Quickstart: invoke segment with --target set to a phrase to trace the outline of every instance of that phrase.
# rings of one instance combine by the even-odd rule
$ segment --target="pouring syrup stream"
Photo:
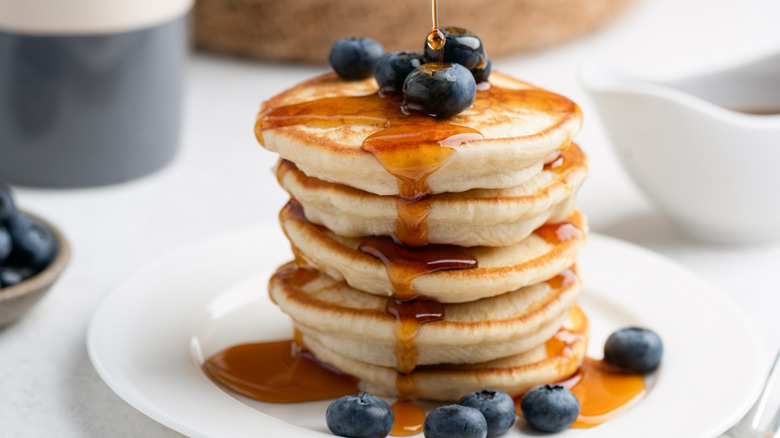
[[[432,10],[432,28],[427,37],[427,44],[430,49],[440,51],[444,47],[446,40],[444,33],[438,28],[438,15],[437,0],[432,0],[431,6]],[[439,62],[443,62],[443,52],[439,52]]]

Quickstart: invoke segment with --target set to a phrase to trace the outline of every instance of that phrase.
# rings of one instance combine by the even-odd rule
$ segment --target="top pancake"
[[[401,98],[397,96],[379,97],[375,80],[346,81],[333,74],[326,74],[298,85],[263,103],[257,121],[255,132],[266,148],[293,162],[308,176],[339,183],[380,195],[400,195],[398,179],[389,173],[372,153],[362,148],[367,137],[402,131],[417,134],[434,131],[435,143],[451,148],[451,152],[427,165],[430,171],[424,181],[428,193],[459,192],[477,188],[503,188],[516,186],[540,172],[544,163],[555,156],[556,151],[565,149],[581,127],[582,115],[578,106],[566,98],[496,72],[490,75],[491,88],[478,92],[474,105],[456,116],[444,119],[437,119],[416,113],[404,114],[401,108]]]

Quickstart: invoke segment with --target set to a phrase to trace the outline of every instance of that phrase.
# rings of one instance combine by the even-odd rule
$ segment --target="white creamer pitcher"
[[[780,237],[780,49],[751,59],[701,73],[674,79],[655,80],[599,64],[585,64],[581,73],[583,84],[595,102],[612,143],[623,165],[637,184],[674,222],[683,232],[701,239],[724,242],[747,242]]]

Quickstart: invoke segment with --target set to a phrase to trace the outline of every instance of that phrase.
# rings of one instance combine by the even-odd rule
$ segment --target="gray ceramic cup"
[[[48,187],[81,187],[118,183],[151,173],[171,161],[177,151],[180,137],[184,71],[188,50],[188,18],[184,9],[181,14],[156,23],[119,31],[57,32],[21,31],[0,27],[0,179],[13,184]]]

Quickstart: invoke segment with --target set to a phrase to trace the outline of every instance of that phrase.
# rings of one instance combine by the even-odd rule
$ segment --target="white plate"
[[[323,418],[327,402],[291,404],[266,404],[234,396],[212,383],[199,368],[202,358],[234,343],[291,337],[290,321],[267,299],[266,282],[274,268],[290,257],[289,246],[278,229],[267,227],[240,231],[170,253],[131,277],[109,294],[95,314],[88,332],[88,350],[94,366],[106,383],[132,406],[166,426],[193,437],[255,438],[259,436],[309,437],[329,435]],[[748,411],[763,381],[766,360],[756,328],[726,298],[706,283],[675,264],[647,250],[603,236],[591,235],[580,263],[585,289],[581,302],[593,325],[589,355],[600,358],[600,349],[608,333],[624,325],[637,324],[657,330],[665,344],[665,356],[647,397],[626,413],[594,429],[570,430],[562,435],[608,438],[642,437],[705,438],[716,436]],[[522,436],[527,432],[516,426],[505,437]]]

